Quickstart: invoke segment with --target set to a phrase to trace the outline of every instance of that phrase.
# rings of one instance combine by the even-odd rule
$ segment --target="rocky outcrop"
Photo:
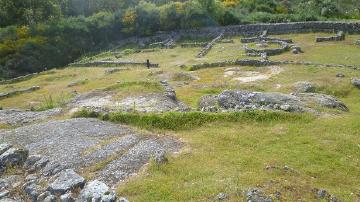
[[[360,78],[353,78],[351,81],[352,85],[355,87],[360,89]]]
[[[28,151],[24,149],[18,148],[13,148],[8,146],[8,144],[3,145],[3,143],[0,147],[2,147],[4,152],[0,155],[0,171],[1,169],[5,169],[8,167],[10,168],[16,166],[23,165],[28,156]],[[6,148],[8,149],[3,149]]]
[[[261,189],[256,188],[252,188],[248,190],[246,194],[246,201],[251,202],[271,202],[273,201],[271,197],[266,195],[265,194]]]
[[[320,200],[325,200],[329,202],[339,202],[340,200],[335,196],[329,193],[327,190],[323,189],[319,189],[315,188],[316,189],[313,189],[314,194],[315,192],[315,197]]]
[[[16,95],[26,93],[35,91],[40,89],[40,87],[38,86],[32,86],[32,87],[21,89],[15,90],[8,92],[4,93],[0,93],[0,100]]]
[[[157,112],[180,111],[187,111],[191,109],[178,99],[177,99],[175,91],[169,84],[166,80],[159,83],[163,87],[164,91],[163,93],[145,93],[142,95],[134,96],[130,96],[120,100],[112,100],[113,92],[99,90],[84,94],[78,96],[68,103],[69,108],[70,107],[74,109],[71,111],[77,111],[83,108],[93,111],[104,113],[115,112],[133,112],[133,111],[146,113],[147,112]]]
[[[116,199],[116,194],[104,183],[98,180],[95,180],[88,182],[84,188],[84,189],[81,190],[80,195],[79,197],[80,201],[108,201],[108,202],[117,200]]]
[[[309,93],[285,94],[279,93],[251,92],[243,90],[235,90],[231,91],[230,90],[222,92],[220,95],[209,95],[205,96],[200,99],[199,106],[200,110],[205,111],[230,111],[253,110],[278,110],[290,112],[316,112],[313,108],[314,103],[316,106],[341,110],[342,111],[348,111],[348,108],[344,104],[333,97],[328,95],[319,94],[313,93]]]
[[[160,154],[165,153],[170,154],[178,150],[181,146],[180,142],[175,139],[167,137],[158,137],[154,135],[144,135],[126,126],[119,125],[94,119],[77,118],[77,119],[51,121],[46,123],[34,124],[29,126],[25,126],[12,130],[0,132],[0,142],[16,143],[24,146],[29,150],[31,154],[24,164],[24,168],[30,173],[36,173],[44,177],[53,176],[58,174],[65,169],[70,169],[79,170],[99,164],[103,164],[103,168],[91,174],[100,180],[110,186],[112,186],[136,173],[153,158],[156,159],[159,153],[159,162],[162,158]]]
[[[75,189],[81,188],[83,187],[85,183],[85,179],[77,174],[74,170],[70,169],[66,169],[66,170],[61,171],[56,178],[50,185],[49,183],[48,189],[51,193],[55,195],[59,194],[63,194],[70,190]]]
[[[345,40],[345,33],[343,31],[339,31],[335,36],[323,37],[318,37],[316,38],[316,42],[334,41],[341,41]]]
[[[0,178],[0,201],[18,201],[49,202],[54,202],[59,201],[64,202],[87,201],[91,201],[114,202],[118,200],[123,201],[128,201],[122,197],[118,198],[113,190],[109,188],[106,184],[98,180],[93,180],[86,183],[86,180],[78,174],[72,169],[63,169],[55,175],[47,176],[40,174],[44,167],[35,172],[31,170],[31,166],[39,162],[46,157],[36,156],[37,157],[31,156],[27,159],[27,155],[22,155],[21,163],[15,165],[7,164],[5,165],[12,169],[18,169],[17,175],[12,175],[2,174]],[[14,151],[19,151],[20,149],[11,145],[0,145],[3,148],[10,148],[2,154],[7,154],[14,153]],[[22,151],[28,153],[27,149]],[[51,162],[45,161],[49,164]]]
[[[306,93],[315,92],[316,88],[317,87],[313,84],[307,81],[302,81],[295,83],[293,87],[294,87],[294,92],[301,93]]]
[[[62,112],[63,112],[61,108],[54,108],[56,109],[52,109],[44,111],[23,111],[15,109],[1,110],[0,111],[0,124],[5,124],[13,126],[18,125],[22,125],[36,121],[41,120],[43,120],[50,117],[62,114]]]

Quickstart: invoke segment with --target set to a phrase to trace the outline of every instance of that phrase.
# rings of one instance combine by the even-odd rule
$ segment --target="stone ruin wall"
[[[249,36],[254,36],[261,35],[266,29],[268,35],[299,33],[320,32],[335,33],[339,31],[342,31],[349,34],[360,34],[360,22],[327,22],[320,21],[316,22],[303,22],[281,23],[266,23],[256,24],[236,25],[220,27],[210,27],[195,29],[175,31],[164,32],[164,31],[157,32],[155,35],[146,37],[132,37],[128,38],[118,41],[114,48],[120,47],[128,43],[137,43],[140,45],[144,45],[152,43],[158,41],[163,41],[170,38],[174,39],[176,41],[182,38],[190,38],[205,37],[214,38],[218,36],[222,33],[224,33],[224,36],[234,36],[238,35]]]
[[[304,22],[282,23],[256,24],[240,25],[229,26],[223,27],[212,27],[204,28],[196,30],[186,30],[178,32],[182,36],[194,35],[203,36],[214,35],[218,35],[223,32],[228,36],[242,35],[249,36],[258,35],[262,33],[266,29],[268,35],[286,34],[295,33],[323,32],[334,32],[343,31],[346,33],[353,34],[360,33],[360,22],[323,22]]]

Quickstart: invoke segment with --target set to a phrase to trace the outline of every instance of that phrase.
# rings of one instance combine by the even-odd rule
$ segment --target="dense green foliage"
[[[173,30],[207,26],[259,22],[279,22],[351,18],[360,19],[359,2],[352,0],[269,0],[203,0],[173,1],[169,2],[164,0],[141,1],[135,0],[13,0],[0,0],[0,40],[0,78],[7,78],[55,67],[61,67],[73,61],[82,55],[105,46],[110,42],[125,37],[136,35],[150,35],[161,30]]]

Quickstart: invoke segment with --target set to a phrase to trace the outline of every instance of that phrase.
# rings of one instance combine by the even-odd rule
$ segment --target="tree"
[[[4,27],[5,26],[16,24],[25,25],[30,24],[37,23],[51,19],[59,18],[61,16],[61,12],[60,7],[57,1],[53,0],[0,0],[0,26]]]

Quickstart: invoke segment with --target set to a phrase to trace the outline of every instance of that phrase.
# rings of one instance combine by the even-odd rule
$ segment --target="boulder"
[[[9,195],[10,192],[7,190],[3,190],[5,191],[0,191],[0,199],[4,198]]]
[[[338,78],[344,78],[346,76],[342,73],[337,73],[336,76]]]
[[[225,193],[222,192],[218,194],[215,199],[219,201],[223,201],[228,199],[230,197]]]
[[[56,197],[54,195],[50,195],[46,197],[43,201],[44,202],[56,202]]]
[[[57,162],[52,162],[54,161],[47,163],[45,167],[43,169],[41,173],[44,176],[49,176],[54,175],[60,172],[65,169],[65,167]]]
[[[17,148],[10,148],[2,154],[0,156],[0,167],[5,167],[10,166],[10,167],[18,165],[23,165],[26,160],[28,156],[28,150]]]
[[[271,202],[273,201],[271,197],[265,195],[262,190],[261,190],[257,188],[253,188],[249,189],[246,195],[247,201],[250,202]]]
[[[117,202],[129,202],[126,198],[122,197],[120,197]]]
[[[6,151],[12,147],[12,145],[5,143],[1,144],[0,145],[0,155],[4,153]]]
[[[38,161],[42,158],[40,155],[32,155],[28,157],[24,164],[24,168],[27,169],[29,169],[31,167]]]
[[[19,175],[12,175],[8,176],[5,177],[1,178],[0,179],[0,190],[2,190],[6,189],[11,190],[21,185],[22,181],[21,176]]]
[[[60,202],[75,202],[75,200],[72,193],[67,193],[65,194],[60,196]]]
[[[31,168],[30,169],[30,170],[35,171],[39,170],[43,168],[49,163],[49,159],[46,157],[42,157],[42,158],[35,162]]]
[[[37,197],[37,201],[44,201],[47,197],[51,195],[52,194],[48,191],[46,191],[42,193]]]
[[[315,92],[316,87],[315,86],[315,85],[307,81],[301,81],[299,82],[298,82],[294,84],[294,88],[295,92],[302,93]]]
[[[42,188],[40,186],[33,182],[28,182],[23,185],[23,189],[27,196],[33,201],[37,201],[37,200],[40,195],[42,191]]]
[[[83,187],[85,183],[85,179],[76,173],[74,170],[70,169],[66,169],[66,170],[61,171],[56,178],[51,184],[49,184],[48,190],[53,194],[63,194],[72,189],[81,188]]]
[[[109,187],[104,183],[100,181],[96,180],[89,182],[85,185],[84,189],[80,192],[80,196],[79,197],[80,201],[101,201],[114,202],[116,201],[116,197],[115,193],[111,191]]]
[[[354,86],[360,89],[360,78],[353,78],[351,81],[353,86]]]

